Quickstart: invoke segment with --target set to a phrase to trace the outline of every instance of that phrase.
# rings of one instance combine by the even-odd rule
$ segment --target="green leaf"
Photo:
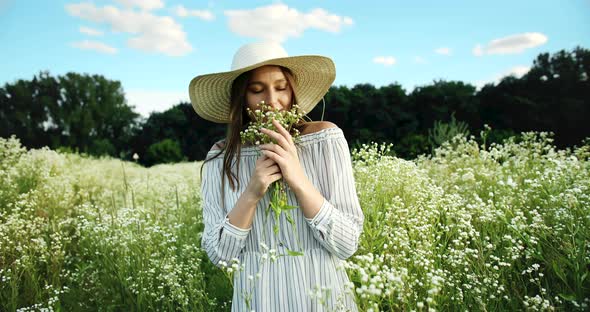
[[[294,225],[294,220],[290,214],[285,214],[287,221],[292,225]]]
[[[566,284],[568,282],[562,269],[561,266],[554,261],[552,261],[552,267],[557,276]]]
[[[561,293],[557,295],[561,296],[560,297],[568,301],[572,301],[576,299],[576,296],[573,294],[565,294]]]
[[[305,254],[302,252],[293,251],[288,249],[287,249],[287,254],[291,256],[302,256]]]

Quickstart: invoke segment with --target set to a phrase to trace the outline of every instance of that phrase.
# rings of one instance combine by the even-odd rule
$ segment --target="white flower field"
[[[365,216],[364,230],[358,252],[346,261],[345,267],[351,279],[350,291],[354,291],[360,311],[463,311],[546,310],[583,311],[590,308],[590,145],[557,151],[548,133],[523,133],[520,138],[486,146],[471,138],[457,137],[435,150],[433,156],[423,156],[411,161],[389,156],[389,146],[381,144],[365,145],[352,153],[357,190]],[[27,151],[15,138],[0,140],[0,311],[229,311],[232,288],[222,271],[210,264],[200,245],[201,221],[199,176],[201,162],[160,165],[149,168],[111,158],[94,158],[42,149]]]

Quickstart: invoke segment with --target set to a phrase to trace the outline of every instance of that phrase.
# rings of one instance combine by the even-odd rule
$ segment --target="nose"
[[[267,103],[274,109],[280,110],[282,107],[281,103],[279,101],[278,93],[272,89],[268,91],[267,98]]]

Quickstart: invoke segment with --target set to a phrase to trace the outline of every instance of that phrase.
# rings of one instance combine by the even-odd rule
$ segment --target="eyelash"
[[[264,90],[259,90],[255,91],[251,90],[249,91],[255,94],[261,93]],[[286,87],[284,88],[277,88],[276,90],[280,91],[284,91],[288,89]]]

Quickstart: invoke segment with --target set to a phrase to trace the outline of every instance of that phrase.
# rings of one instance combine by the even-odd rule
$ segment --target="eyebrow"
[[[248,86],[255,84],[266,85],[266,84],[260,81],[252,81],[248,83]],[[287,80],[285,79],[279,79],[272,82],[274,83],[272,84],[277,83],[287,82]]]

